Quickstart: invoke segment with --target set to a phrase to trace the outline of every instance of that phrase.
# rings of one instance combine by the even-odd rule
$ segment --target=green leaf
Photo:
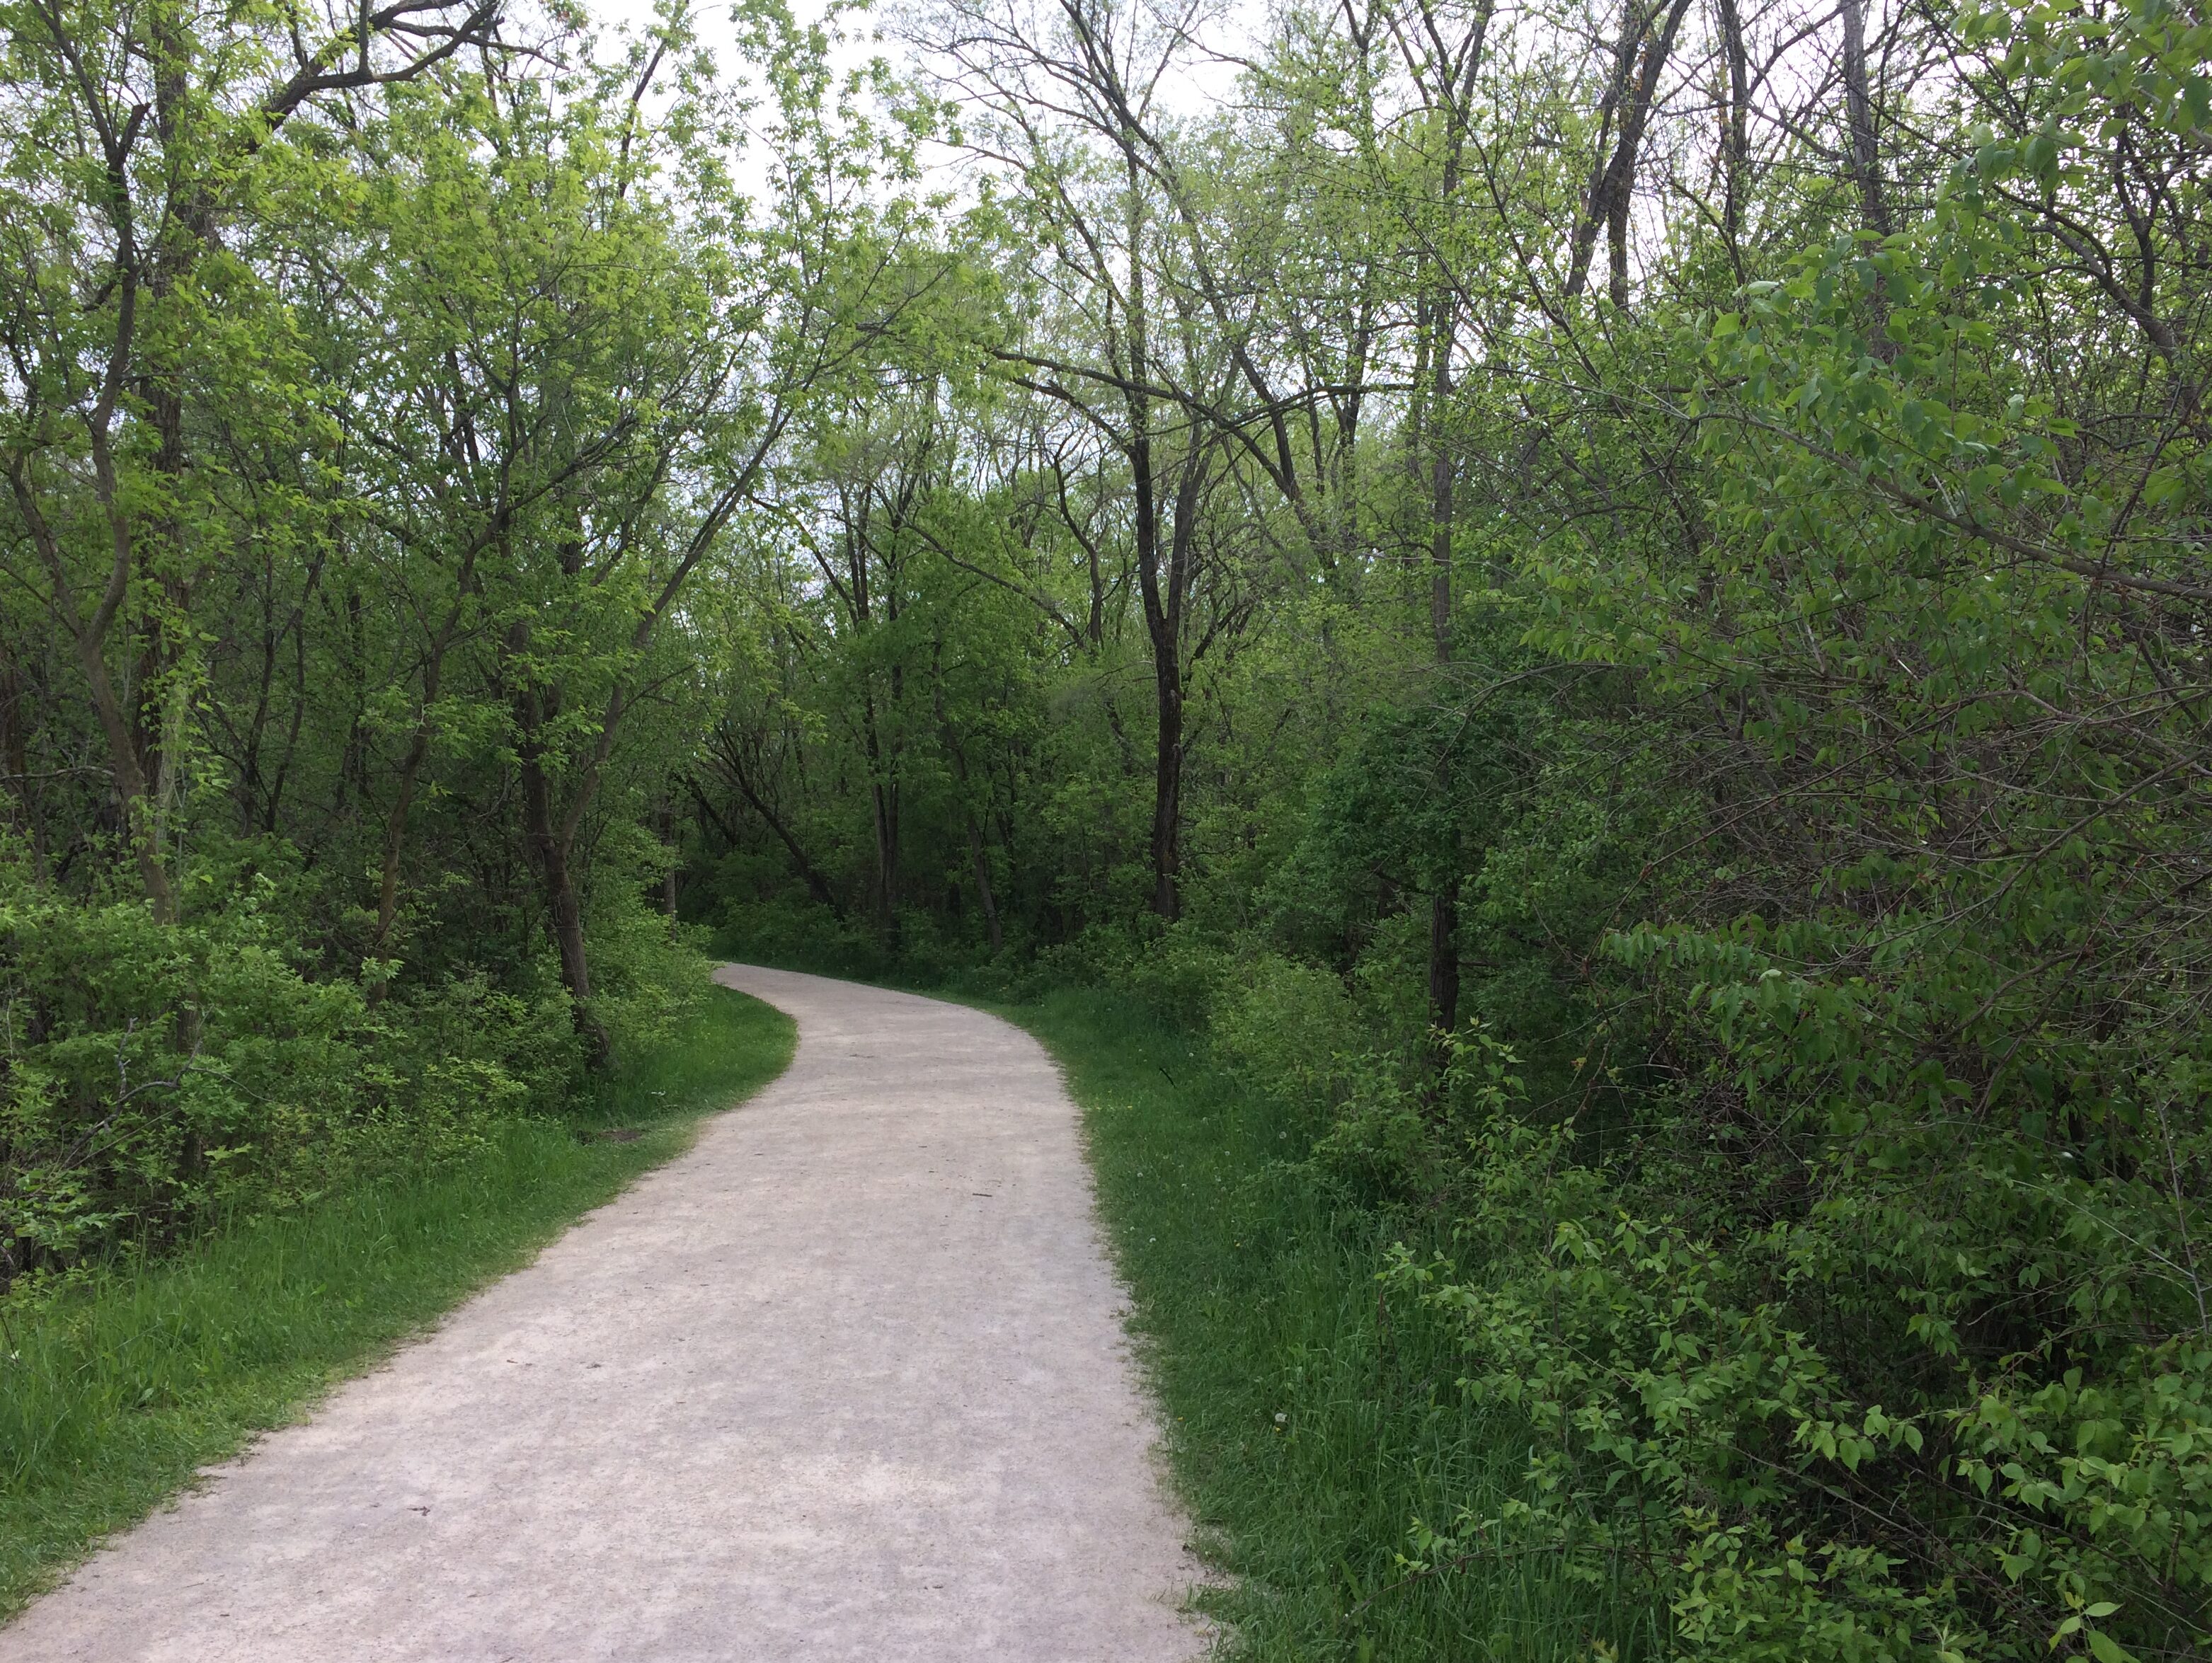
[[[2132,1655],[2101,1630],[2093,1629],[2087,1631],[2087,1639],[2090,1650],[2100,1663],[2137,1663]]]

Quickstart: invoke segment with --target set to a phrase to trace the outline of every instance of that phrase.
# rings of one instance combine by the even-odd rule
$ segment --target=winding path
[[[950,1004],[793,974],[728,966],[718,978],[793,1015],[800,1039],[791,1070],[740,1110],[711,1120],[691,1152],[647,1176],[392,1359],[105,1550],[0,1635],[0,1660],[221,1660],[222,1663],[558,1663],[583,1659],[665,1663],[1188,1663],[1205,1647],[1176,1606],[1195,1572],[1150,1459],[1153,1431],[1115,1318],[1122,1297],[1097,1240],[1075,1112],[1042,1050],[1007,1023]]]

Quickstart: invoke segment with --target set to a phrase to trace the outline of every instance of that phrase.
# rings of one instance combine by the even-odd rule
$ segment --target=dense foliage
[[[1517,1494],[1401,1523],[1407,1578],[1474,1577],[1552,1551],[1661,1614],[1593,1644],[1735,1659],[2198,1656],[2212,1600],[2212,1327],[2197,1244],[2212,1139],[2207,369],[2212,367],[2212,22],[2172,0],[1935,3],[1387,0],[1277,8],[1234,41],[1200,11],[1139,0],[935,0],[891,15],[904,69],[868,66],[769,4],[738,14],[739,75],[720,83],[679,14],[633,41],[424,2],[356,17],[23,1],[6,11],[3,515],[7,1271],[184,1230],[229,1201],[295,1197],[387,1139],[465,1143],[474,1118],[559,1094],[655,1023],[684,976],[654,906],[722,926],[749,950],[1010,987],[1109,979],[1152,997],[1310,1132],[1291,1157],[1338,1199],[1425,1243],[1374,1268],[1463,1338],[1457,1413],[1517,1417],[1532,1455]]]
[[[388,1161],[465,1155],[499,1119],[559,1108],[619,1052],[646,1047],[702,989],[701,965],[665,916],[678,775],[705,719],[714,582],[797,401],[894,324],[904,302],[897,229],[861,191],[897,152],[837,102],[819,39],[773,9],[741,19],[744,75],[726,81],[677,23],[639,39],[593,37],[572,19],[502,20],[496,7],[405,3],[375,11],[27,2],[5,9],[7,85],[0,98],[0,737],[9,822],[0,849],[0,1283],[189,1234],[223,1212],[298,1202]]]
[[[1165,12],[960,2],[909,19],[1018,257],[973,389],[927,364],[820,425],[795,462],[812,497],[787,539],[759,548],[745,668],[696,778],[720,890],[757,942],[945,968],[993,956],[1007,975],[1103,975],[1150,990],[1262,1086],[1312,1109],[1312,1161],[1354,1205],[1460,1220],[1449,1258],[1408,1252],[1385,1280],[1462,1326],[1468,1412],[1516,1411],[1535,1440],[1525,1492],[1510,1505],[1405,1522],[1407,1575],[1480,1576],[1534,1549],[1644,1580],[1683,1655],[1792,1658],[2197,1655],[2212,1589],[2211,1347],[2197,1245],[2208,1143],[2205,316],[2208,27],[2165,5],[1942,9],[1378,5],[1277,15],[1216,116],[1175,89],[1203,60]]]

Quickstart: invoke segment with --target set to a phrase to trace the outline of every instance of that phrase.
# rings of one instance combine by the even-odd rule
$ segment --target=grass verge
[[[11,1314],[0,1344],[0,1617],[18,1610],[100,1537],[140,1519],[206,1465],[234,1454],[255,1433],[287,1422],[335,1381],[359,1371],[490,1279],[524,1263],[563,1227],[688,1144],[700,1115],[750,1094],[783,1071],[795,1042],[790,1019],[751,998],[717,986],[684,1030],[611,1080],[581,1117],[510,1123],[475,1160],[394,1177],[332,1197],[308,1211],[241,1223],[173,1259],[100,1274],[37,1308]],[[617,1126],[641,1131],[634,1142],[602,1141],[594,1133]]]
[[[1164,1412],[1170,1460],[1208,1557],[1225,1576],[1200,1603],[1228,1626],[1227,1654],[1245,1663],[1339,1659],[1392,1662],[1588,1659],[1649,1648],[1648,1617],[1620,1590],[1577,1579],[1556,1556],[1481,1555],[1431,1575],[1401,1563],[1417,1519],[1441,1531],[1496,1511],[1522,1484],[1529,1441],[1520,1425],[1463,1403],[1455,1385],[1462,1369],[1453,1335],[1429,1314],[1382,1299],[1374,1274],[1393,1240],[1425,1250],[1413,1223],[1340,1205],[1297,1162],[1312,1131],[1285,1108],[1255,1097],[1210,1066],[1202,1045],[1108,993],[1069,990],[1020,1008],[994,1007],[1033,1031],[1059,1059],[1086,1118],[1102,1208],[1121,1266],[1134,1293],[1136,1333]]]

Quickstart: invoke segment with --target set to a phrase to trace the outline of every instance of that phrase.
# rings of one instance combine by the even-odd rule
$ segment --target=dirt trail
[[[1154,1428],[1133,1381],[1115,1314],[1122,1298],[1097,1241],[1074,1111],[1042,1049],[1011,1025],[949,1004],[788,973],[729,966],[718,977],[793,1014],[801,1037],[792,1069],[744,1108],[709,1122],[693,1152],[649,1175],[414,1345],[107,1549],[0,1635],[0,1659],[566,1663],[565,1660],[804,1663],[1187,1663],[1205,1646],[1176,1605],[1195,1573],[1149,1457]]]

